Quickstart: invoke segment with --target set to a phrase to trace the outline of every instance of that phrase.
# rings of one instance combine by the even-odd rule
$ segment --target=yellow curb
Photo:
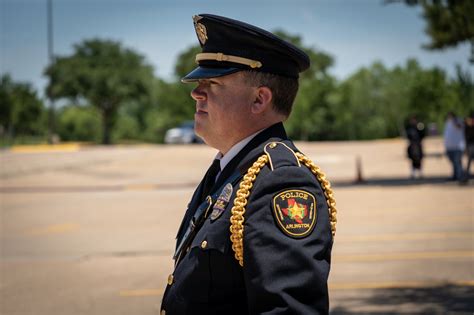
[[[381,289],[418,288],[433,288],[445,285],[464,286],[474,286],[474,280],[467,280],[465,281],[421,281],[377,282],[364,282],[342,283],[329,283],[328,285],[330,290],[343,290],[366,289]],[[140,289],[138,290],[128,290],[120,291],[119,295],[123,297],[155,296],[163,295],[164,289]]]
[[[445,258],[449,259],[466,258],[474,257],[474,251],[465,250],[467,251],[454,251],[432,252],[414,252],[394,253],[372,254],[346,255],[333,255],[333,262],[341,263],[348,262],[366,262],[387,261],[410,260],[442,259]]]
[[[10,148],[10,151],[16,153],[34,153],[57,152],[74,152],[79,151],[84,144],[78,143],[65,143],[63,144],[55,144],[49,145],[51,144],[28,145],[15,145]]]
[[[461,238],[472,238],[473,234],[470,232],[435,232],[433,233],[419,233],[391,234],[369,235],[341,235],[337,238],[337,242],[365,242],[374,241],[376,242],[387,241],[418,240],[442,239]]]
[[[445,281],[447,282],[439,281],[422,281],[388,282],[365,282],[343,283],[329,283],[328,285],[330,290],[340,290],[363,289],[389,289],[412,288],[432,288],[441,286],[445,285],[466,286],[474,286],[474,280],[468,280],[466,281]]]
[[[63,224],[52,225],[40,228],[35,228],[29,231],[28,234],[39,236],[40,235],[48,235],[61,234],[71,232],[76,230],[79,229],[79,224],[65,223]]]

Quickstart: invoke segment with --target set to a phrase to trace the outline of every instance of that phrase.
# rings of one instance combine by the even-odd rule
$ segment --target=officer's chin
[[[195,134],[201,138],[204,143],[209,146],[217,149],[211,140],[212,138],[212,136],[210,136],[209,131],[207,133],[204,126],[199,126],[197,122],[195,124]]]
[[[194,130],[195,134],[199,137],[206,143],[206,136],[204,130],[204,129],[201,123],[199,123],[197,117],[195,117],[195,123]]]

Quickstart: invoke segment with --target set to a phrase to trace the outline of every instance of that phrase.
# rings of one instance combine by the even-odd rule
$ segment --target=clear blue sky
[[[417,58],[423,67],[439,66],[453,76],[456,62],[472,70],[468,63],[469,47],[465,44],[456,48],[437,52],[422,50],[421,45],[430,41],[424,31],[425,24],[420,9],[398,4],[383,5],[383,0],[243,0],[235,1],[211,0],[53,0],[54,14],[54,51],[56,55],[67,55],[72,53],[74,44],[88,38],[100,38],[117,40],[141,53],[155,69],[155,75],[165,79],[171,79],[177,55],[189,46],[197,43],[191,16],[200,13],[213,13],[245,21],[268,30],[282,29],[289,33],[301,35],[305,44],[324,51],[335,57],[335,63],[330,72],[339,79],[344,79],[362,66],[368,66],[377,60],[389,67],[404,64],[408,58]],[[46,80],[42,73],[48,62],[47,49],[46,0],[0,0],[0,73],[10,73],[15,80],[31,82],[42,96]]]

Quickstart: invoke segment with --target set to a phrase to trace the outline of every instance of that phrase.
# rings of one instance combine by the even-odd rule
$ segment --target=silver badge
[[[231,183],[228,183],[223,189],[215,204],[214,205],[213,210],[210,216],[211,220],[212,221],[213,221],[220,217],[225,210],[230,200],[233,191],[233,187]]]

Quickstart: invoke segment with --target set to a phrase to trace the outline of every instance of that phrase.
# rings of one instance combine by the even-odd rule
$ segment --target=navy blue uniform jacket
[[[231,198],[224,211],[217,219],[211,220],[209,215],[194,238],[188,251],[177,265],[173,273],[174,282],[166,287],[161,306],[162,314],[173,315],[198,314],[327,314],[329,309],[327,282],[330,266],[332,240],[327,203],[320,185],[309,169],[303,165],[299,166],[292,152],[281,145],[271,155],[273,171],[268,163],[258,175],[250,194],[246,208],[244,228],[244,267],[240,266],[234,255],[229,231],[231,210],[239,182],[234,184]],[[296,189],[308,192],[314,196],[316,201],[316,222],[310,234],[302,238],[294,238],[284,233],[279,227],[272,209],[273,198],[279,193],[289,189]],[[222,171],[211,193],[221,188],[236,170],[244,174],[247,170],[264,152],[265,145],[274,141],[282,142],[296,150],[292,142],[287,138],[283,125],[278,123],[259,133]],[[201,183],[196,190],[190,203],[177,236],[178,244],[182,238],[190,219],[201,202]],[[201,245],[206,240],[206,246]]]

